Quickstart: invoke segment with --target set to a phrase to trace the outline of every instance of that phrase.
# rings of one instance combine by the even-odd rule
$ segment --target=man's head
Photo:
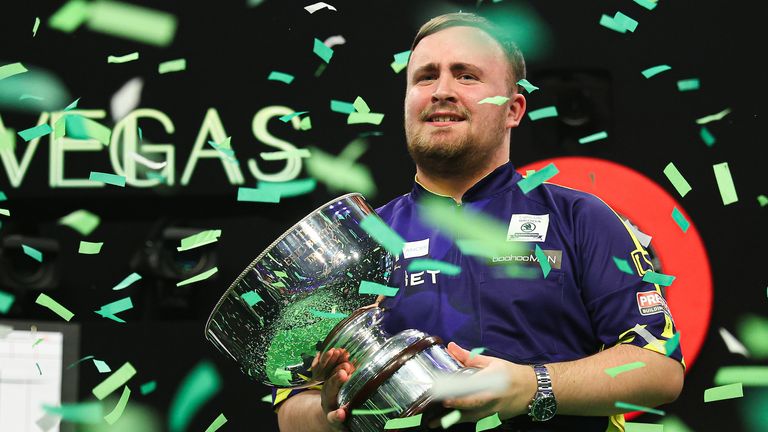
[[[518,91],[516,82],[525,77],[525,65],[522,55],[513,42],[505,39],[489,21],[473,14],[465,13],[454,13],[439,16],[424,24],[415,37],[409,62],[405,103],[405,126],[409,152],[420,169],[433,175],[448,178],[472,175],[505,162],[509,159],[509,139],[510,129],[517,126],[525,110],[525,98]],[[490,103],[478,104],[481,100],[496,96],[507,96],[510,100],[500,106]]]

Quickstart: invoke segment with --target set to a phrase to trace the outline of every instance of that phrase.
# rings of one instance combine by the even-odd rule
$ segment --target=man
[[[477,374],[502,373],[510,384],[504,393],[484,393],[445,401],[444,406],[461,410],[461,422],[474,422],[497,413],[509,430],[553,430],[599,431],[624,429],[619,401],[650,407],[674,401],[682,388],[684,370],[681,351],[668,341],[675,336],[674,323],[658,286],[642,281],[642,275],[652,269],[647,254],[629,229],[609,207],[592,195],[546,183],[524,194],[517,185],[522,178],[509,162],[511,129],[519,125],[527,104],[516,83],[525,76],[524,59],[513,43],[506,41],[486,20],[472,14],[461,13],[438,16],[422,26],[413,43],[407,74],[405,121],[408,149],[417,166],[416,181],[411,193],[401,196],[376,211],[407,243],[390,285],[401,287],[396,296],[380,302],[386,309],[384,327],[391,333],[413,327],[451,342],[447,350],[463,365],[481,369]],[[427,197],[443,199],[459,211],[484,213],[510,225],[507,240],[534,248],[540,246],[553,270],[535,279],[511,279],[492,264],[512,260],[533,261],[529,255],[484,258],[465,255],[443,231],[424,223],[419,214],[420,203]],[[277,415],[282,431],[342,430],[348,412],[334,403],[339,388],[354,370],[343,352],[331,349],[314,367],[331,375],[321,390],[302,391],[283,401]],[[407,271],[408,261],[419,257],[440,260],[462,267],[458,276]],[[641,369],[612,376],[604,370],[638,361],[645,364]],[[633,263],[633,275],[618,271],[613,256]],[[479,101],[496,95],[510,98],[500,106]],[[484,347],[483,355],[472,356],[467,349]]]

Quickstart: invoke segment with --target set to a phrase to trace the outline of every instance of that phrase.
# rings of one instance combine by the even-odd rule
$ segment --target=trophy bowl
[[[436,379],[453,374],[472,374],[476,369],[465,368],[449,355],[440,338],[410,328],[390,336],[380,324],[387,311],[375,305],[376,295],[358,293],[362,280],[386,285],[395,267],[395,257],[377,243],[359,224],[364,218],[378,216],[361,194],[351,193],[332,200],[310,213],[280,236],[250,263],[225,292],[214,308],[205,326],[205,337],[222,353],[233,360],[247,376],[268,386],[284,388],[305,388],[321,384],[321,379],[313,375],[312,360],[332,348],[345,348],[355,370],[340,390],[337,403],[348,408],[347,426],[354,432],[381,431],[389,419],[423,414],[422,424],[445,412],[428,392]]]

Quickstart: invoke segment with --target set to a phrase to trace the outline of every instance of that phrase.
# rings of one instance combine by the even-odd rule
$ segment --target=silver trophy
[[[379,217],[361,194],[351,193],[330,201],[309,214],[274,241],[239,275],[217,303],[205,326],[205,336],[217,349],[236,362],[246,375],[266,385],[284,388],[305,388],[320,384],[322,379],[312,372],[312,360],[332,348],[345,348],[355,370],[340,390],[337,404],[348,406],[347,426],[352,432],[382,431],[387,420],[422,414],[422,425],[446,413],[430,392],[433,383],[442,377],[474,373],[475,369],[465,368],[449,355],[440,338],[410,328],[391,336],[379,325],[387,311],[374,305],[377,296],[357,293],[362,280],[386,285],[394,268],[395,259],[360,227],[360,222],[367,216]]]

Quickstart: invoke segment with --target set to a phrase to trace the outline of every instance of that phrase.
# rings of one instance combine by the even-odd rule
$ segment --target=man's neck
[[[465,176],[449,178],[431,175],[417,166],[416,181],[431,192],[441,195],[452,197],[456,203],[461,204],[463,195],[473,186],[483,178],[508,161],[499,164],[491,165],[485,169],[476,173]]]

